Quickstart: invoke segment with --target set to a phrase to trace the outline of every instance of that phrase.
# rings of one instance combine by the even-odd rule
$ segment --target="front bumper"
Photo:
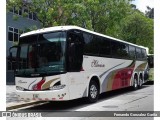
[[[24,91],[16,90],[16,93],[20,101],[21,100],[30,100],[45,101],[64,101],[69,100],[69,95],[67,87],[66,88],[58,90],[54,90],[38,91]]]

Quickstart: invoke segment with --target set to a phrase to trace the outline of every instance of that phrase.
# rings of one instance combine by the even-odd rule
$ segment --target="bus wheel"
[[[139,83],[138,87],[139,89],[142,88],[142,82],[143,84],[142,77],[139,78]]]
[[[138,88],[138,80],[136,76],[134,78],[134,82],[132,88],[133,86],[133,90],[137,90]]]
[[[93,103],[97,101],[99,96],[99,89],[98,84],[94,81],[92,80],[89,85],[88,98],[88,102]]]

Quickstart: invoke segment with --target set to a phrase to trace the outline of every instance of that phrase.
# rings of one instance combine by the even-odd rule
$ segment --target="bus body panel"
[[[60,90],[56,90],[40,91],[24,91],[16,90],[17,94],[17,96],[18,96],[20,100],[31,100],[46,101],[61,101],[70,100],[67,86],[66,88]]]
[[[108,91],[115,89],[122,88],[122,86],[120,86],[120,76],[118,79],[119,74],[127,73],[129,78],[127,78],[128,84],[123,87],[127,87],[130,86],[130,81],[132,73],[134,68],[135,62],[133,62],[133,60],[116,59],[110,58],[97,57],[89,56],[85,56],[84,59],[83,64],[83,68],[86,73],[89,76],[95,73],[97,73],[100,79],[101,86],[100,93]],[[116,82],[119,82],[117,85]]]
[[[83,71],[79,71],[81,72],[68,72],[67,75],[67,80],[69,88],[70,98],[70,99],[74,99],[78,98],[83,97],[84,91],[86,87],[87,79],[85,75],[85,72]]]
[[[52,76],[48,77],[45,77],[45,81],[41,86],[42,91],[33,91],[33,87],[41,81],[42,81],[42,77],[32,78],[30,78],[16,77],[16,87],[22,87],[28,90],[29,91],[21,91],[17,90],[17,92],[20,98],[33,99],[33,94],[38,94],[39,96],[38,100],[46,100],[46,98],[50,100],[68,100],[75,99],[83,97],[87,97],[89,84],[92,78],[96,76],[99,80],[100,86],[100,93],[101,93],[122,88],[131,86],[133,85],[134,75],[137,74],[138,76],[143,73],[147,66],[147,63],[144,61],[137,61],[120,59],[106,58],[97,57],[89,56],[84,56],[83,65],[83,71],[77,72],[69,72],[65,74]],[[48,88],[52,86],[59,81],[62,83],[60,84],[65,84],[67,88],[60,90],[43,90]],[[67,94],[63,97],[62,96],[62,94]],[[58,99],[62,98],[64,99]]]
[[[57,100],[55,101],[62,100],[68,100],[70,99],[68,87],[68,83],[66,79],[66,74],[60,74],[62,75],[58,75],[46,77],[36,77],[32,78],[16,77],[16,84],[17,94],[20,99],[24,99],[45,100]],[[65,85],[66,86],[62,89],[56,90],[49,89],[54,86],[55,86],[58,82],[63,85]],[[37,97],[38,98],[34,98],[35,94]],[[23,92],[22,90],[23,88]]]

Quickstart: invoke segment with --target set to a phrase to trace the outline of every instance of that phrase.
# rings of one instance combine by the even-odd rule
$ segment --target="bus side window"
[[[130,45],[129,46],[129,58],[131,59],[135,59],[136,57],[135,51],[135,47]]]
[[[68,38],[69,42],[68,48],[69,46],[69,52],[68,50],[69,54],[68,60],[69,62],[69,71],[80,71],[82,66],[83,58],[83,45],[84,47],[83,43],[84,45],[82,38],[78,35],[74,34],[70,34]]]

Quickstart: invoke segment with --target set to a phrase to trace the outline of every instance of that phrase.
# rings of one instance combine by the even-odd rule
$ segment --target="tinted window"
[[[111,47],[110,40],[106,38],[101,38],[99,42],[100,46],[100,55],[103,56],[110,56],[111,54]]]
[[[32,19],[32,13],[30,11],[29,15],[29,18]]]
[[[16,34],[15,32],[14,37],[14,42],[18,41],[19,39],[19,34]]]
[[[18,14],[18,10],[15,6],[14,8],[14,13],[17,14]]]
[[[135,47],[134,47],[130,45],[129,46],[129,55],[130,59],[134,59],[135,57]]]
[[[98,46],[100,38],[95,36],[95,35],[84,33],[83,34],[85,44],[84,47],[84,54],[93,55],[98,55],[99,53],[99,46]]]
[[[142,59],[146,60],[147,58],[146,50],[144,49],[142,49]]]
[[[19,15],[22,15],[22,8],[20,8],[19,11]]]
[[[141,53],[141,49],[140,48],[136,48],[136,57],[137,59],[141,59],[142,58]]]
[[[8,32],[8,39],[9,41],[13,41],[13,32]]]
[[[120,57],[120,43],[116,41],[111,41],[112,55],[114,57]]]
[[[119,51],[119,55],[123,58],[127,58],[128,56],[128,45],[123,43],[120,43]]]
[[[121,43],[116,41],[112,41],[111,43],[112,49],[112,53],[113,57],[123,58],[127,58],[128,56],[128,45],[124,43]]]
[[[33,13],[33,20],[36,20],[36,15],[37,14]]]

